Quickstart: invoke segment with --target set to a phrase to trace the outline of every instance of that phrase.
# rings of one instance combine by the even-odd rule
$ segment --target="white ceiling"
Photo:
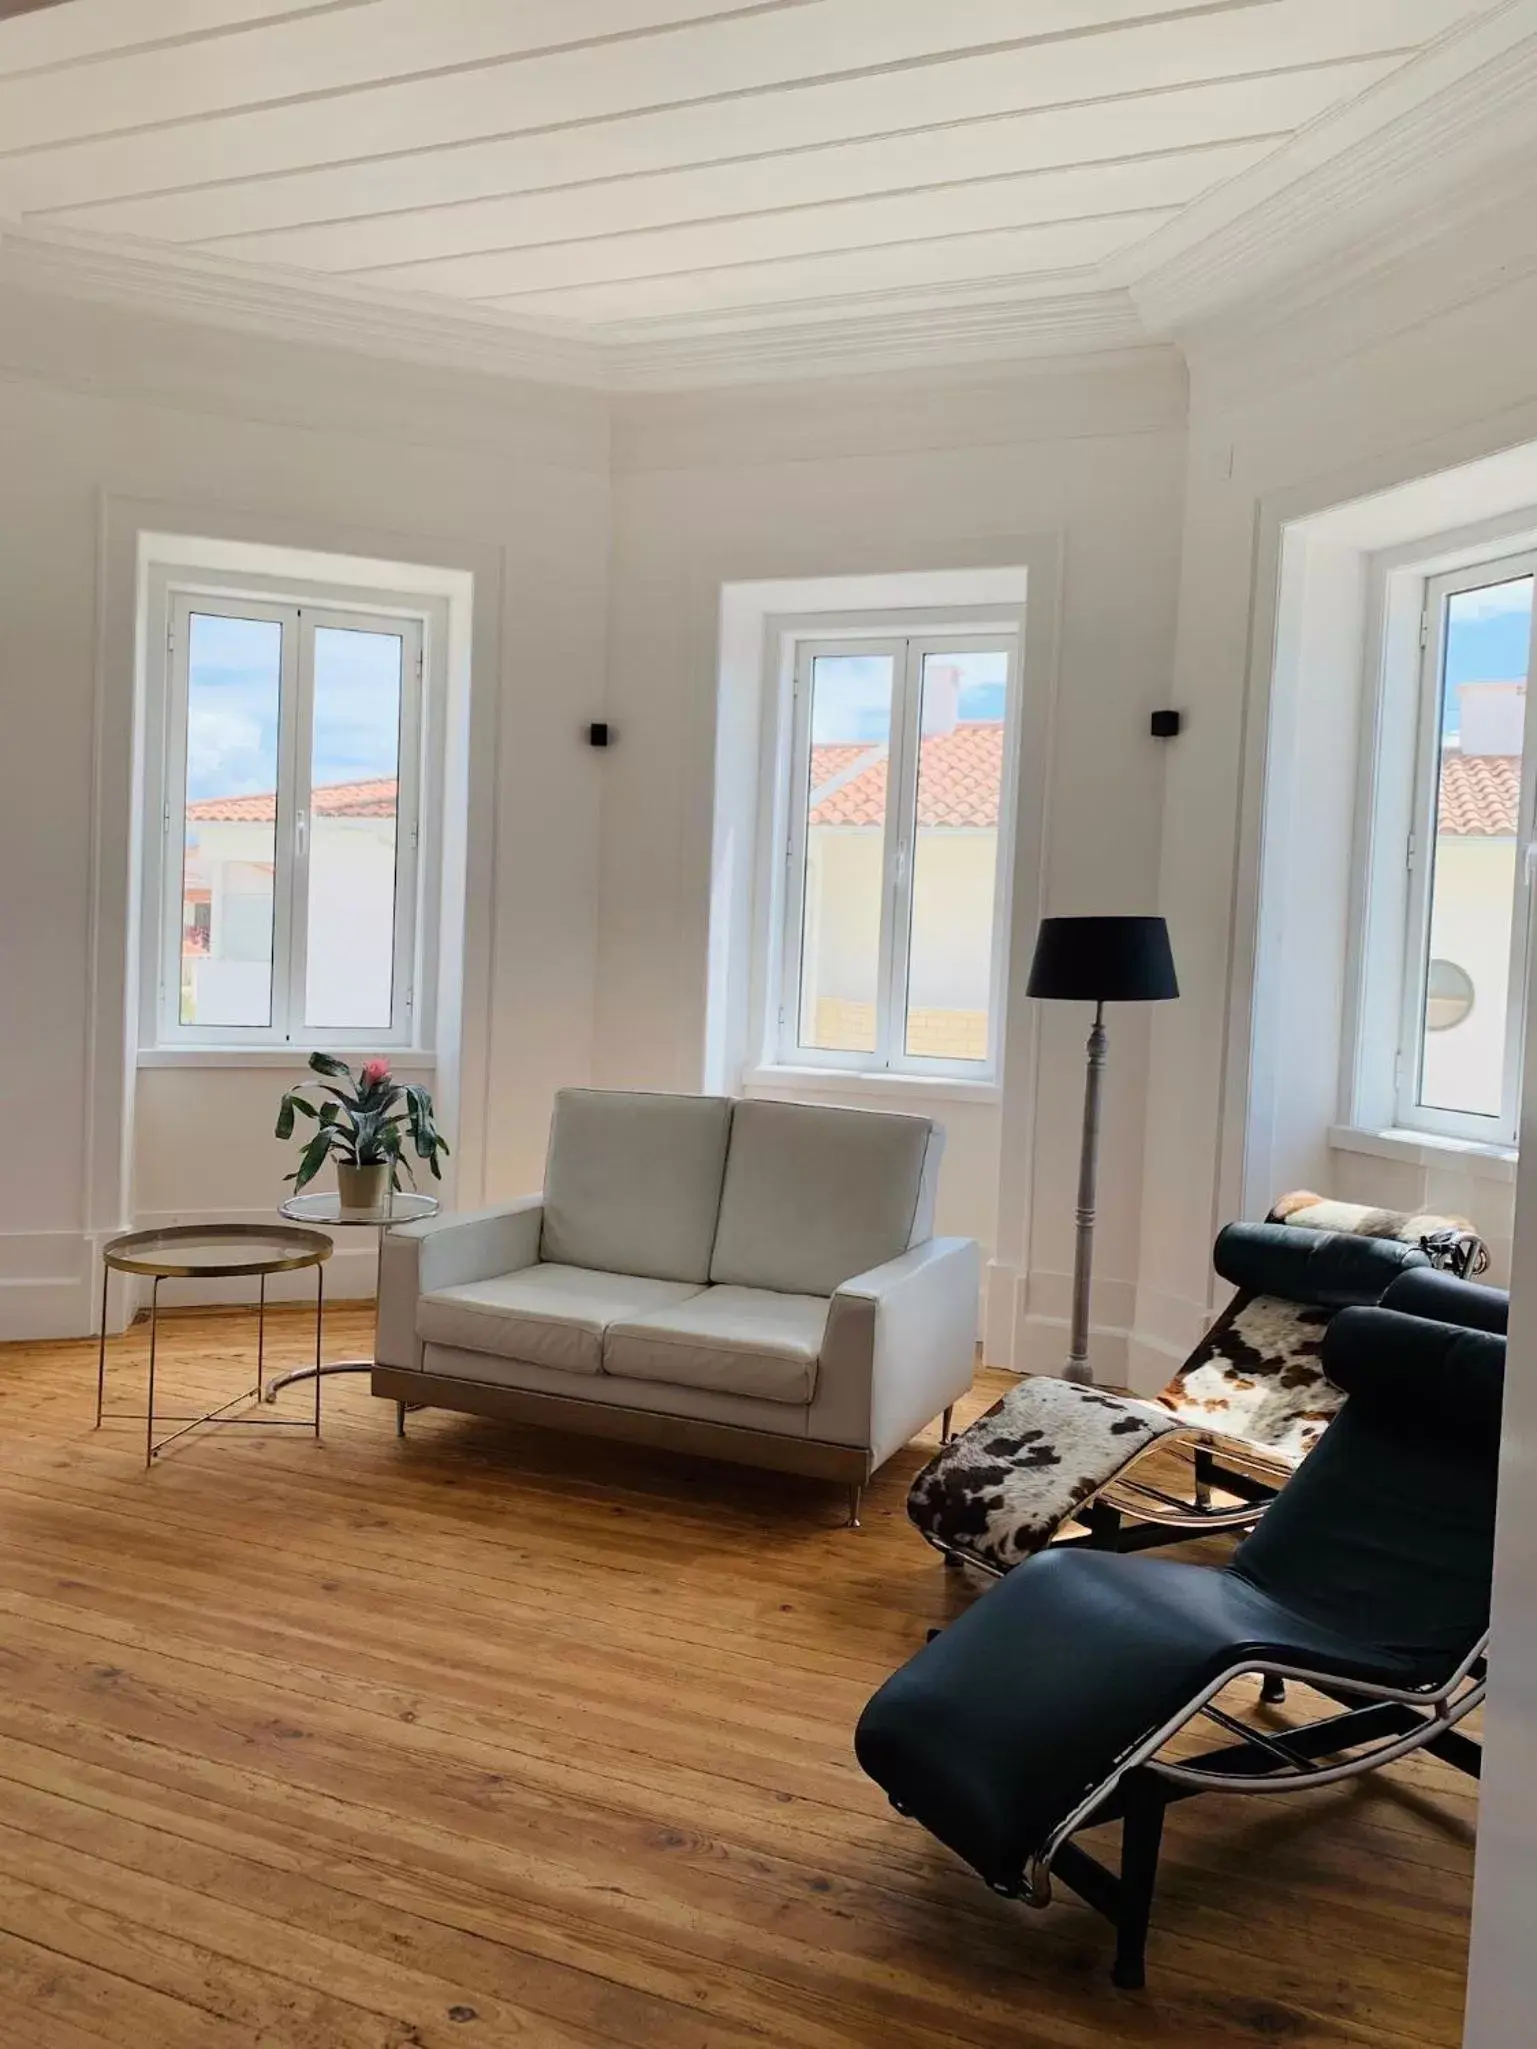
[[[0,21],[0,216],[59,246],[178,253],[223,278],[288,276],[401,305],[401,297],[601,345],[737,333],[1008,297],[1068,301],[1118,288],[1307,168],[1335,132],[1354,141],[1403,111],[1405,84],[1490,17],[1513,11],[1481,0],[133,0],[68,0]]]

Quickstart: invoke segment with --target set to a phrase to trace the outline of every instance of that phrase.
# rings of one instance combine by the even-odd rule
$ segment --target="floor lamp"
[[[1168,1000],[1179,994],[1166,923],[1161,917],[1137,916],[1048,917],[1041,923],[1027,991],[1035,999],[1094,1002],[1095,1016],[1087,1041],[1087,1065],[1077,1208],[1069,1354],[1062,1377],[1083,1384],[1094,1382],[1087,1355],[1101,1099],[1107,1042],[1103,1008],[1107,1002]]]

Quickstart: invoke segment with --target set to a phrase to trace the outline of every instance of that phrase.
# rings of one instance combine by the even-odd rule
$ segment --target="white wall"
[[[329,351],[246,339],[81,304],[8,294],[0,306],[0,601],[7,744],[0,752],[0,931],[6,987],[0,1010],[0,1101],[11,1167],[0,1186],[0,1327],[7,1336],[86,1329],[97,1239],[131,1223],[110,1103],[123,1063],[121,948],[108,927],[122,919],[129,846],[114,800],[129,783],[133,652],[103,621],[122,612],[121,559],[135,523],[470,570],[476,575],[476,684],[482,695],[470,889],[482,891],[490,921],[471,962],[457,1155],[465,1194],[510,1194],[538,1182],[551,1090],[590,1072],[600,777],[580,727],[602,704],[608,424],[598,400],[479,376],[390,366]],[[144,1077],[134,1160],[144,1215],[269,1213],[286,1165],[268,1137],[278,1074],[218,1075],[194,1069]]]
[[[602,1082],[691,1088],[704,1070],[711,876],[713,737],[722,584],[964,568],[1022,562],[1046,540],[1060,549],[1059,627],[1045,900],[1057,912],[1154,909],[1164,758],[1147,733],[1147,713],[1168,695],[1183,465],[1184,377],[1171,356],[1151,352],[1082,366],[1038,365],[949,378],[860,380],[777,390],[624,401],[615,418],[609,711],[618,735],[606,767],[596,1064]],[[944,1100],[950,1147],[941,1187],[941,1227],[974,1233],[994,1255],[1023,1311],[1014,1362],[1049,1363],[1063,1350],[1086,1017],[1075,1010],[1042,1018],[1039,1077],[1012,1060],[1001,1105]],[[1113,1019],[1096,1305],[1104,1370],[1117,1371],[1136,1267],[1146,1018],[1130,1011]],[[999,1189],[1017,1178],[1033,1163],[1000,1231]],[[1015,1009],[1029,960],[1014,958]]]
[[[1276,309],[1194,348],[1176,675],[1187,728],[1170,752],[1160,891],[1179,962],[1184,999],[1156,1017],[1150,1078],[1134,1373],[1140,1386],[1156,1386],[1191,1340],[1211,1300],[1210,1245],[1216,1225],[1254,1200],[1244,1110],[1251,1070],[1256,919],[1267,757],[1267,696],[1277,631],[1276,603],[1283,523],[1537,439],[1537,362],[1526,342],[1537,307],[1537,280],[1522,278],[1417,320],[1405,310],[1405,281],[1363,274],[1359,287],[1341,290],[1312,318],[1285,319]],[[1472,1191],[1477,1219],[1508,1245],[1510,1226],[1508,1174]],[[1384,1202],[1406,1189],[1406,1177],[1366,1163],[1340,1167],[1360,1195],[1380,1185]],[[1293,1071],[1304,1089],[1317,1068],[1299,1041]],[[1347,906],[1319,898],[1317,916],[1337,920]]]

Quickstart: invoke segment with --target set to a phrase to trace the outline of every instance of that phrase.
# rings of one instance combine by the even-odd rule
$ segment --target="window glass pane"
[[[282,632],[279,622],[195,613],[190,617],[179,1010],[182,1025],[267,1028],[272,1020],[276,804]]]
[[[308,1027],[380,1030],[391,1025],[393,998],[403,642],[399,634],[318,626],[314,636],[307,944],[304,1016]]]
[[[871,1052],[876,1048],[888,770],[894,676],[892,656],[873,654],[816,655],[811,663],[811,735],[800,974],[799,1045],[813,1050]]]
[[[923,660],[904,1049],[908,1056],[983,1062],[988,1058],[993,956],[994,908],[1004,761],[1004,733],[1008,656],[1001,650],[925,654]]]
[[[1451,595],[1446,601],[1437,796],[1418,1102],[1425,1108],[1497,1116],[1501,1112],[1517,864],[1517,841],[1533,581],[1527,576]]]

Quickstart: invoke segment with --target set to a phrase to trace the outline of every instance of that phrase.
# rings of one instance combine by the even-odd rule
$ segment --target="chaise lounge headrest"
[[[1502,1336],[1378,1307],[1345,1309],[1329,1324],[1320,1359],[1328,1378],[1400,1436],[1488,1453],[1497,1449],[1500,1435],[1506,1343]]]
[[[1335,1309],[1377,1303],[1400,1274],[1430,1264],[1421,1248],[1400,1241],[1272,1223],[1234,1223],[1224,1227],[1215,1244],[1214,1265],[1220,1276],[1242,1291]]]
[[[1508,1328],[1509,1295],[1503,1288],[1476,1283],[1433,1269],[1420,1269],[1404,1273],[1394,1282],[1382,1300],[1381,1306],[1443,1323],[1456,1324],[1504,1336]]]

